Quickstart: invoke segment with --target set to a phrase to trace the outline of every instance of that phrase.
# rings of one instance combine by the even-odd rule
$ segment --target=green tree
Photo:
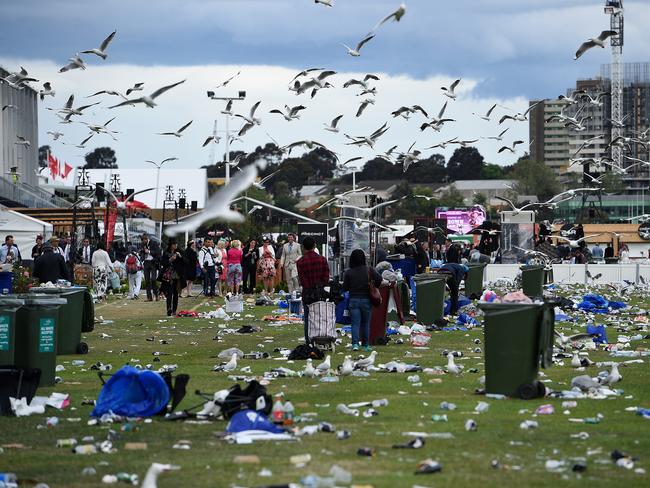
[[[504,179],[504,167],[499,165],[490,163],[486,163],[482,168],[480,174],[481,179]]]
[[[300,200],[292,193],[291,188],[288,182],[283,180],[279,179],[275,184],[273,188],[275,206],[291,211],[296,211],[295,206]]]
[[[91,152],[86,154],[85,159],[86,163],[83,167],[87,169],[114,169],[118,168],[116,155],[114,150],[109,147],[98,147]]]
[[[610,171],[605,174],[602,179],[602,187],[604,192],[610,194],[621,194],[625,190],[625,186],[620,174]]]
[[[484,158],[475,147],[461,147],[456,149],[447,164],[447,170],[451,181],[477,179],[480,177],[484,164]]]
[[[543,163],[529,160],[520,160],[515,165],[512,176],[515,181],[515,191],[521,195],[536,195],[540,201],[545,201],[557,194],[561,191],[560,184],[552,170]]]
[[[461,192],[452,184],[450,188],[441,194],[439,200],[439,205],[442,206],[451,208],[456,207],[460,207],[465,205],[464,198]]]

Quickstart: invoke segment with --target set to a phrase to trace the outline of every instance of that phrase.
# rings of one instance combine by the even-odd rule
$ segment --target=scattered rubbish
[[[289,460],[291,464],[298,468],[301,468],[305,466],[311,462],[312,458],[310,454],[298,454],[300,455],[295,455],[291,456]]]
[[[395,448],[414,449],[418,449],[423,447],[425,443],[425,441],[423,437],[417,437],[404,444],[395,444],[391,447]]]
[[[539,425],[537,421],[529,420],[527,420],[520,423],[520,428],[524,430],[535,429],[539,427]]]
[[[375,453],[374,449],[367,447],[361,447],[357,449],[357,455],[361,456],[370,457],[374,456]]]
[[[259,464],[261,463],[260,458],[256,455],[239,455],[234,457],[233,462],[235,464]]]
[[[440,472],[442,469],[442,465],[437,461],[431,459],[427,459],[422,461],[417,464],[415,474],[431,474]]]
[[[554,411],[554,406],[550,404],[540,405],[535,411],[535,414],[540,415],[546,415],[553,414],[555,410]]]
[[[465,430],[468,431],[476,431],[477,429],[477,422],[472,419],[468,419],[465,423]]]

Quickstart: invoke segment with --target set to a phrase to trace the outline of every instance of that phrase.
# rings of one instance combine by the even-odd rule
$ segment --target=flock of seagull
[[[258,172],[264,169],[264,161],[258,161],[240,169],[237,159],[232,164],[239,172],[226,187],[217,192],[207,203],[204,211],[178,225],[168,227],[166,232],[170,235],[195,229],[208,220],[242,221],[244,216],[230,209],[230,201],[251,185],[262,187],[275,173],[257,182]],[[457,78],[448,86],[439,87],[447,100],[435,114],[419,105],[397,107],[390,115],[394,118],[409,119],[415,117],[420,119],[419,126],[420,132],[441,132],[446,125],[457,121],[448,114],[450,107],[458,98],[463,79]],[[98,97],[115,97],[120,101],[107,107],[111,110],[142,105],[155,109],[159,97],[187,81],[181,80],[152,91],[145,90],[145,83],[135,83],[124,93],[107,89],[88,95],[87,99]],[[117,132],[108,127],[115,119],[115,115],[102,124],[91,123],[75,119],[84,116],[86,110],[102,103],[96,102],[75,106],[75,95],[71,94],[62,108],[46,107],[55,112],[61,124],[81,123],[87,127],[89,132],[83,141],[74,147],[83,148],[94,137],[106,135],[115,140]],[[308,68],[297,73],[288,85],[288,90],[298,96],[315,98],[320,90],[334,88],[332,81],[337,71],[321,68]],[[422,149],[417,149],[415,141],[404,151],[399,151],[397,144],[377,156],[402,166],[404,172],[419,161],[423,151],[455,145],[468,148],[479,140],[454,137]],[[390,127],[386,121],[370,134],[351,135],[342,131],[341,122],[346,114],[340,114],[322,125],[325,131],[336,134],[342,133],[347,145],[373,149]],[[378,91],[375,83],[381,80],[376,74],[368,73],[361,79],[350,79],[342,84],[342,89],[356,89],[360,100],[353,117],[360,118],[368,106],[374,104]],[[261,100],[253,104],[247,112],[234,111],[233,100],[228,100],[222,113],[243,120],[235,139],[241,140],[248,132],[262,125]],[[104,61],[108,58],[109,48],[118,31],[113,31],[98,47],[81,51],[73,56],[59,71],[86,70],[88,66],[81,55],[95,56]],[[379,29],[388,22],[400,22],[406,13],[406,6],[402,3],[397,9],[381,19],[353,48],[344,44],[348,54],[354,57],[361,57],[361,49],[379,34]],[[526,122],[534,104],[522,113],[514,113],[495,102],[486,113],[473,115],[487,122],[498,120],[498,127],[507,122]],[[341,163],[336,153],[315,140],[301,140],[284,145],[276,144],[283,155],[289,155],[295,147],[310,150],[321,148],[331,153],[338,163],[337,169],[344,172],[352,162],[359,161],[362,157],[353,157]],[[602,105],[603,92],[593,95],[583,91],[575,91],[569,96],[558,97],[567,107],[593,105]],[[630,168],[620,168],[608,157],[598,159],[578,157],[581,150],[595,143],[605,134],[584,142],[573,155],[571,164],[599,163],[610,166],[615,172],[624,172]],[[272,109],[267,113],[281,116],[287,124],[295,122],[308,107],[304,101],[295,105]],[[37,82],[22,66],[19,70],[0,80],[18,90]],[[562,113],[552,116],[577,132],[585,129],[586,116],[581,116],[582,108],[578,108],[573,115]],[[605,40],[616,35],[616,31],[603,31],[600,35],[583,43],[574,55],[576,60],[593,47],[604,47]],[[502,142],[510,127],[500,129],[498,135],[484,138],[504,143],[497,152],[515,154],[524,141]],[[624,149],[638,143],[647,148],[649,134],[646,130],[638,138],[618,137],[611,141],[607,147],[617,146]],[[190,120],[175,130],[160,132],[155,135],[181,139],[194,121]],[[241,70],[207,92],[209,98],[219,100],[217,90],[226,86],[240,75]],[[51,81],[43,83],[38,93],[42,101],[56,94]],[[213,134],[203,140],[202,147],[219,142],[220,138]],[[15,144],[29,147],[32,143],[17,133]],[[332,0],[315,0],[316,4],[331,8],[335,6]],[[58,131],[47,131],[54,141],[58,141],[65,135]],[[563,200],[559,198],[538,205],[553,206]],[[650,164],[645,161],[626,156],[635,162],[634,166]],[[344,195],[324,205],[347,201]],[[4,105],[2,111],[20,109],[12,105]],[[371,216],[376,207],[360,212]],[[611,122],[624,127],[625,120]],[[497,117],[497,108],[506,110]],[[592,178],[599,185],[601,178]]]

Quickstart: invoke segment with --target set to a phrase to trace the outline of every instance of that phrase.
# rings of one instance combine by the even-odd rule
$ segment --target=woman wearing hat
[[[259,254],[260,258],[259,263],[259,267],[264,286],[264,289],[267,294],[272,294],[274,289],[274,284],[273,284],[276,273],[276,263],[275,252],[269,238],[265,237],[263,241],[263,245],[259,248]]]

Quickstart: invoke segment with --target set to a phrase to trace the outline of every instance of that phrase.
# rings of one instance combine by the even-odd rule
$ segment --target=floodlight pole
[[[226,162],[225,171],[225,185],[228,185],[230,180],[230,141],[229,124],[230,114],[222,110],[222,114],[226,115],[226,127],[225,131],[226,137],[226,145],[225,164]],[[229,102],[234,101],[240,101],[245,99],[246,95],[246,91],[239,91],[238,96],[236,97],[216,97],[213,92],[208,92],[208,98],[215,100],[221,100]]]

